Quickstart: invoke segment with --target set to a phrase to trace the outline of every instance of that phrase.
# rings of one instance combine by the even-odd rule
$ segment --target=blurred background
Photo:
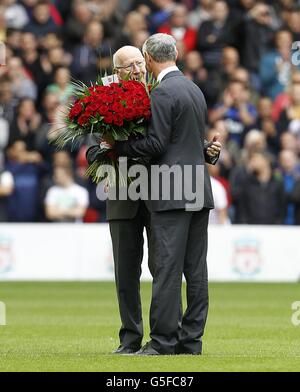
[[[172,34],[177,40],[180,70],[203,90],[208,106],[208,139],[219,133],[223,148],[218,165],[210,168],[216,208],[211,215],[210,255],[211,278],[217,280],[297,281],[300,277],[300,252],[298,245],[300,218],[300,59],[297,47],[300,36],[300,1],[205,0],[0,0],[0,42],[6,43],[6,64],[0,65],[0,223],[0,279],[113,279],[113,264],[104,203],[97,199],[95,185],[83,175],[87,166],[84,145],[76,150],[58,151],[49,143],[60,108],[69,102],[73,95],[72,78],[88,83],[95,80],[101,68],[111,71],[111,53],[124,45],[142,46],[149,35],[158,32]]]

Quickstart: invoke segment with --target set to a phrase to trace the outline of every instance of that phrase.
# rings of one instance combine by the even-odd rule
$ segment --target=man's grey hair
[[[160,34],[155,34],[149,37],[146,41],[143,46],[143,54],[148,53],[156,62],[160,63],[164,63],[172,61],[176,62],[177,52],[176,45],[176,41],[171,35],[159,33]]]

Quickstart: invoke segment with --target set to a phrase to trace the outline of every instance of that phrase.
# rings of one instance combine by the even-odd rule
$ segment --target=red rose
[[[123,105],[119,104],[121,103],[116,102],[112,105],[111,110],[117,113],[123,113],[124,109]]]
[[[92,97],[90,96],[88,96],[82,99],[83,104],[84,103],[90,103],[92,99]]]
[[[132,108],[126,108],[124,112],[124,118],[129,121],[130,120],[134,118],[134,109]]]
[[[96,111],[98,110],[99,105],[96,103],[92,103],[94,104],[89,105],[90,109],[95,112]]]
[[[69,115],[69,119],[70,117],[71,119],[78,116],[78,115],[82,113],[82,110],[83,108],[81,103],[77,102],[70,111]]]
[[[115,125],[120,126],[122,126],[124,122],[122,117],[120,115],[116,114],[113,117],[113,121]]]
[[[104,116],[104,122],[107,124],[112,124],[113,120],[113,117],[111,112],[108,113],[108,114]]]
[[[127,99],[126,102],[126,108],[133,108],[134,106],[134,101],[131,99]]]
[[[105,103],[112,104],[114,102],[114,98],[113,95],[108,95],[108,94],[103,97],[103,102]]]
[[[147,97],[148,98],[144,98],[143,101],[143,105],[146,107],[150,106],[150,99]]]
[[[80,116],[78,120],[79,125],[83,126],[87,124],[89,119],[89,116],[88,116],[84,114]]]
[[[102,105],[99,107],[99,111],[102,116],[104,116],[108,114],[109,110],[108,106],[106,105]]]

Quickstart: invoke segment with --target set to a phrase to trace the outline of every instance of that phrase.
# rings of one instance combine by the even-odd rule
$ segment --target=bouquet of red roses
[[[60,148],[64,147],[71,144],[72,147],[81,142],[89,135],[94,135],[99,143],[106,138],[118,141],[138,137],[145,134],[146,130],[146,121],[151,117],[150,104],[150,91],[153,86],[151,83],[147,85],[141,82],[128,80],[116,82],[104,86],[100,77],[96,84],[88,87],[83,84],[76,84],[76,98],[69,108],[68,113],[65,119],[66,126],[60,130],[55,140],[55,144]],[[114,155],[111,150],[104,149],[98,160],[88,167],[87,175],[92,177],[94,181],[98,182],[102,180],[101,166],[110,164],[117,170],[118,164]]]

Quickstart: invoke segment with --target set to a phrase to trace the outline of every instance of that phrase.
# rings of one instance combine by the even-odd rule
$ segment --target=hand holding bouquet
[[[85,140],[88,135],[94,135],[99,145],[102,141],[109,140],[120,141],[138,137],[145,135],[146,129],[146,124],[151,115],[150,106],[150,91],[153,86],[152,84],[146,85],[138,81],[124,80],[104,86],[100,77],[96,84],[89,87],[82,84],[76,84],[76,100],[71,105],[65,118],[66,126],[58,132],[54,142],[60,148],[64,148],[67,144],[73,146]],[[104,148],[96,162],[90,165],[87,171],[87,175],[92,177],[94,181],[98,182],[102,180],[101,166],[110,164],[116,169],[118,169],[118,163],[114,151],[108,148]],[[112,182],[116,181],[111,179]]]

